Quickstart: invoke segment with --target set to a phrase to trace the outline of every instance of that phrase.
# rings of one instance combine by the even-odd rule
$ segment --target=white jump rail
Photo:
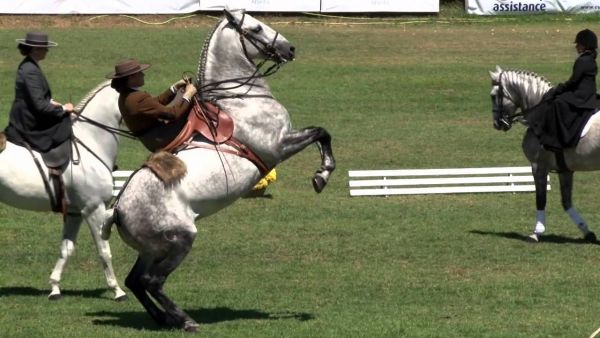
[[[133,172],[134,171],[120,170],[116,170],[118,171],[113,171],[112,176],[113,174],[113,190],[112,194],[115,198],[117,196],[124,185]]]
[[[350,196],[380,196],[399,195],[432,194],[501,192],[527,192],[536,191],[530,167],[488,167],[486,168],[462,168],[428,169],[378,170],[352,170],[348,171],[349,180]],[[548,176],[548,190],[550,190],[550,181]]]

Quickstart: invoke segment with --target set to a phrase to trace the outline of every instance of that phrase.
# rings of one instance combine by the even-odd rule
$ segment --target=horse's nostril
[[[293,53],[295,52],[295,47],[294,46],[290,46],[290,52]]]

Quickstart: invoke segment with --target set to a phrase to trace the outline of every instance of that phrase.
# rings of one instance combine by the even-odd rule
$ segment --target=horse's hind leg
[[[331,173],[335,170],[336,166],[331,144],[331,136],[324,128],[318,127],[309,127],[301,130],[288,133],[282,140],[283,151],[282,156],[282,160],[286,159],[290,157],[304,149],[309,145],[316,142],[321,156],[321,167],[316,171],[312,181],[314,190],[319,193],[323,190],[327,183]]]
[[[100,205],[87,216],[86,220],[88,225],[94,242],[98,251],[102,264],[106,280],[108,286],[114,293],[114,300],[119,301],[127,300],[127,296],[123,290],[119,287],[112,264],[112,256],[110,246],[108,241],[102,238],[102,226],[105,221],[106,213],[104,205]]]
[[[147,269],[144,261],[140,255],[136,261],[132,269],[126,278],[125,284],[133,293],[156,323],[162,326],[165,324],[165,313],[160,309],[156,305],[150,298],[146,292],[146,286],[144,282],[144,278]]]
[[[585,221],[576,210],[572,204],[573,172],[559,172],[559,177],[561,196],[561,200],[562,206],[565,211],[571,219],[577,226],[582,233],[586,241],[593,243],[598,243],[596,236],[593,232],[589,230],[587,223]]]
[[[63,226],[63,231],[61,244],[60,255],[50,276],[49,282],[51,286],[51,292],[48,297],[51,300],[57,300],[61,298],[61,294],[59,285],[61,280],[61,277],[68,259],[73,253],[75,248],[74,243],[77,237],[82,221],[81,215],[77,214],[67,214]]]
[[[199,324],[195,321],[186,313],[177,306],[163,291],[163,286],[167,278],[181,263],[191,249],[196,233],[195,231],[191,232],[186,230],[180,231],[167,231],[164,235],[171,245],[168,251],[168,256],[159,261],[155,261],[147,270],[145,281],[146,289],[163,308],[166,313],[167,325],[177,326],[189,332],[193,332],[197,331]]]

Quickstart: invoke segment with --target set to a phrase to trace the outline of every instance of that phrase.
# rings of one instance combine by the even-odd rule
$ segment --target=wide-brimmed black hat
[[[48,36],[46,33],[38,32],[27,32],[25,39],[15,39],[20,44],[35,47],[54,47],[58,45],[58,43],[48,40]]]
[[[596,34],[592,31],[588,29],[581,30],[583,31],[578,32],[575,39],[575,43],[578,43],[588,48],[595,49],[599,48],[598,47],[598,43]]]
[[[116,64],[114,68],[114,72],[107,74],[105,78],[113,79],[125,77],[142,71],[150,67],[150,64],[140,64],[137,59],[126,59]]]

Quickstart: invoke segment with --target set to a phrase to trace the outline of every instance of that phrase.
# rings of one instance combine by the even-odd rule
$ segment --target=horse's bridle
[[[504,99],[504,88],[502,82],[504,71],[499,73],[498,80],[492,79],[492,86],[497,86],[498,90],[496,93],[491,95],[492,105],[492,110],[494,123],[494,127],[499,130],[507,131],[511,129],[512,125],[516,120],[524,115],[523,112],[508,114],[505,112],[503,103]]]
[[[279,35],[279,32],[276,33],[272,41],[269,43],[264,42],[256,38],[246,29],[242,28],[246,13],[243,13],[239,24],[232,15],[226,15],[228,21],[234,28],[238,32],[240,41],[245,55],[247,59],[253,62],[251,58],[249,57],[246,45],[246,41],[267,57],[268,60],[275,62],[275,64],[265,72],[265,74],[273,72],[274,73],[281,65],[287,61],[277,50],[274,46]],[[260,68],[266,60],[260,63],[256,68]],[[276,67],[275,71],[272,70]]]
[[[277,31],[271,43],[263,42],[253,36],[247,29],[243,29],[242,26],[246,15],[244,12],[239,23],[229,12],[225,11],[225,16],[230,24],[236,31],[239,35],[239,39],[246,59],[254,65],[256,69],[252,75],[245,77],[228,79],[209,83],[201,85],[197,85],[199,93],[206,93],[215,90],[230,90],[242,87],[251,83],[257,78],[267,77],[276,73],[287,60],[278,52],[275,46],[279,34]],[[264,54],[266,58],[256,65],[250,57],[246,45],[246,41],[253,45],[258,51]],[[261,73],[261,69],[268,60],[275,62],[267,70]],[[225,88],[220,86],[227,83],[237,83],[237,84]],[[222,97],[213,97],[213,99],[226,98],[231,98],[231,96],[226,96]],[[241,95],[235,95],[236,98]],[[248,96],[244,94],[243,96]]]

